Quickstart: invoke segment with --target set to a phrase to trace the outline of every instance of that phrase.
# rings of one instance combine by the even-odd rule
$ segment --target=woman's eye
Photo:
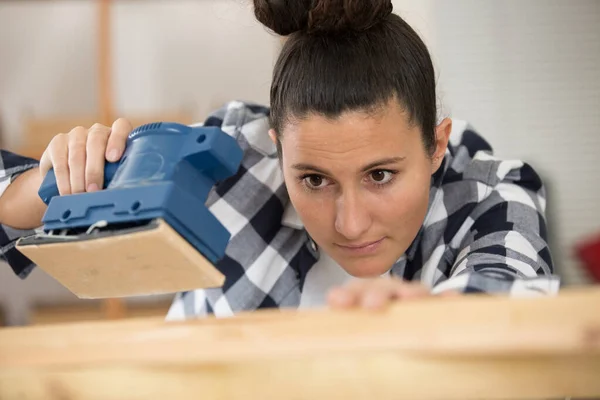
[[[303,178],[305,184],[308,188],[313,189],[319,189],[325,187],[328,183],[327,179],[321,176],[317,175],[310,175]]]
[[[393,178],[393,173],[390,171],[381,170],[377,170],[370,173],[370,177],[373,183],[380,185],[387,183]]]

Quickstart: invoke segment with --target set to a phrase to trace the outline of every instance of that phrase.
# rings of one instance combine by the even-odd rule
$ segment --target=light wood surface
[[[87,128],[91,127],[94,123],[100,123],[107,118],[99,115],[91,115],[87,116],[65,116],[29,118],[24,121],[24,127],[21,142],[17,148],[13,149],[18,154],[40,160],[39,159],[53,137],[60,133],[68,133],[74,128],[80,126]],[[194,123],[191,113],[181,112],[157,112],[155,113],[147,113],[147,115],[137,115],[130,117],[126,116],[134,127],[137,127],[145,124],[159,121],[168,122],[176,122],[184,124],[190,124]],[[110,126],[114,122],[108,119],[107,125]]]
[[[96,239],[38,245],[33,243],[24,245],[22,241],[17,242],[17,249],[43,270],[78,297],[84,299],[97,299],[118,298],[145,295],[174,293],[199,288],[222,287],[225,277],[210,262],[164,221],[159,219],[155,228]],[[112,317],[119,318],[121,314]]]
[[[113,91],[112,66],[112,57],[111,44],[112,40],[111,17],[111,6],[112,0],[98,0],[98,76],[99,114],[100,118],[99,122],[106,125],[110,125],[114,119]]]
[[[557,297],[521,299],[476,296],[421,300],[397,304],[384,312],[348,311],[261,311],[224,319],[207,318],[193,321],[165,323],[160,319],[129,320],[0,330],[0,399],[9,399],[222,399],[538,399],[600,396],[600,288],[564,292]]]
[[[32,306],[29,314],[28,325],[50,325],[79,322],[98,321],[108,319],[151,317],[164,317],[167,313],[171,304],[171,299],[167,301],[127,302],[123,301],[123,310],[118,316],[110,315],[106,309],[106,301],[88,300],[81,300],[71,304],[43,304]]]

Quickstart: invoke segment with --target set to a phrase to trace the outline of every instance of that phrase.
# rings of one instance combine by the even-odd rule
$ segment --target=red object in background
[[[597,282],[600,282],[600,235],[597,235],[596,237],[586,241],[576,246],[576,252],[579,259],[583,262],[584,266],[593,279]]]

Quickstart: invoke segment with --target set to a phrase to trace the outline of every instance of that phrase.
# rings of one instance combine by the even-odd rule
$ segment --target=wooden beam
[[[98,73],[98,92],[99,96],[98,100],[99,108],[100,122],[105,125],[110,126],[114,120],[114,109],[113,98],[114,100],[112,73],[112,58],[111,43],[112,39],[111,30],[111,0],[98,0]]]
[[[30,325],[54,325],[63,323],[67,323],[97,321],[106,319],[105,310],[103,310],[103,302],[95,300],[82,301],[65,303],[54,303],[33,304],[30,308],[28,323]],[[171,299],[146,302],[127,302],[125,318],[156,317],[164,317],[167,313],[171,304]]]
[[[0,399],[116,399],[169,398],[268,399],[272,398],[319,399],[536,399],[600,396],[600,287],[562,292],[558,297],[520,299],[474,296],[440,299],[428,299],[398,304],[383,312],[371,313],[364,311],[333,312],[327,310],[305,311],[260,311],[223,319],[209,318],[168,324],[159,319],[145,319],[8,329],[0,330]]]
[[[18,148],[12,149],[19,154],[39,160],[43,152],[46,148],[53,137],[60,133],[67,133],[77,126],[82,126],[88,128],[94,124],[101,121],[103,117],[99,115],[92,115],[86,116],[82,115],[80,116],[58,116],[42,118],[33,118],[24,120],[24,125],[22,142]],[[154,113],[149,112],[144,115],[137,114],[127,117],[133,126],[136,127],[147,123],[163,121],[170,122],[176,122],[184,124],[191,124],[195,122],[191,113],[183,111],[179,112],[158,111]]]

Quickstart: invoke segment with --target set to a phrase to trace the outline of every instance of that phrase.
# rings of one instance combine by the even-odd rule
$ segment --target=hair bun
[[[264,25],[278,34],[285,36],[295,32],[305,30],[308,25],[308,16],[311,6],[312,0],[254,0],[255,10],[254,10],[256,18]]]
[[[276,33],[285,36],[295,32],[302,31],[311,34],[343,33],[349,31],[357,32],[366,30],[378,24],[393,12],[392,0],[254,0],[256,18],[263,24]]]

